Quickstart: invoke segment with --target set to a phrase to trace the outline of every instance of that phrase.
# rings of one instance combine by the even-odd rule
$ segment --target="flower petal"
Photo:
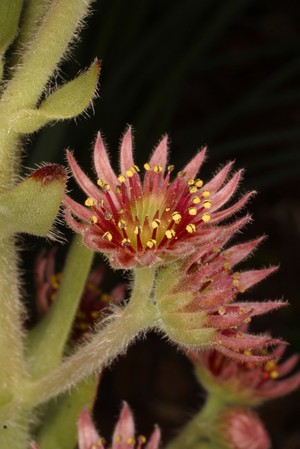
[[[126,173],[126,170],[130,169],[134,164],[133,155],[132,129],[130,125],[124,135],[121,142],[120,151],[120,170],[122,174]]]

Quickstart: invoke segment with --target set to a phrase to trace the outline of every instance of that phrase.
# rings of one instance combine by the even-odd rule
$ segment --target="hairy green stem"
[[[27,377],[23,351],[23,333],[22,328],[23,308],[20,301],[20,297],[18,281],[15,276],[17,269],[17,259],[14,247],[13,239],[8,240],[0,240],[0,286],[1,296],[0,307],[1,317],[0,340],[0,358],[1,362],[0,371],[0,407],[13,398],[11,397],[17,397],[22,390],[23,384]]]
[[[95,253],[82,244],[82,237],[76,235],[69,251],[62,276],[61,284],[58,291],[56,299],[43,320],[33,329],[28,338],[28,356],[31,362],[30,371],[33,378],[36,378],[44,376],[60,363],[72,326],[90,269],[94,254]]]
[[[125,352],[129,344],[135,340],[135,338],[157,324],[157,319],[155,306],[151,301],[151,297],[155,276],[155,270],[147,268],[136,270],[131,299],[126,307],[117,311],[104,327],[104,328],[94,335],[89,342],[81,347],[48,375],[31,385],[25,393],[26,397],[25,402],[32,405],[38,405],[65,391],[79,382],[94,372],[100,371],[103,367],[107,365],[116,357]]]

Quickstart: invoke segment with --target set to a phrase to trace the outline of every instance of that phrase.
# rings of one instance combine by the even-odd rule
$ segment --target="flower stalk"
[[[47,375],[34,383],[26,390],[24,397],[24,402],[31,406],[35,406],[48,400],[67,390],[94,372],[99,371],[119,355],[125,352],[128,346],[139,336],[157,325],[157,318],[155,306],[151,303],[151,298],[155,276],[155,269],[136,269],[134,273],[134,281],[131,298],[128,303],[123,309],[119,309],[108,319],[108,323],[94,335],[91,338],[91,340],[78,349],[74,354],[65,359],[65,361]]]

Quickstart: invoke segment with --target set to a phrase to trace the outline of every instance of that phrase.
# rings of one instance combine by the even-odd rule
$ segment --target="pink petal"
[[[120,153],[120,170],[122,174],[125,174],[126,170],[130,169],[134,164],[133,155],[132,134],[132,130],[131,126],[129,126],[124,135],[121,142]]]
[[[157,426],[155,426],[153,433],[152,433],[148,442],[145,448],[146,449],[158,449],[161,437],[161,435],[160,428]]]
[[[152,167],[156,165],[158,165],[162,167],[162,172],[164,172],[166,167],[167,162],[168,148],[168,137],[167,135],[162,138],[162,139],[157,146],[154,151],[149,162],[150,166]]]
[[[96,430],[87,408],[84,408],[80,414],[78,422],[78,439],[79,449],[91,449],[91,447],[99,441],[100,437]]]
[[[238,361],[241,362],[250,363],[254,362],[255,363],[262,363],[260,364],[270,361],[273,357],[270,355],[263,356],[259,355],[250,355],[242,353],[239,352],[223,346],[218,346],[217,349],[220,353],[224,354],[225,356]]]
[[[226,166],[217,173],[209,182],[204,185],[203,190],[208,190],[212,192],[216,192],[222,185],[227,177],[228,174],[233,164],[233,162],[229,162]]]
[[[119,183],[117,177],[114,172],[109,161],[108,155],[106,151],[104,143],[100,133],[100,131],[97,135],[97,137],[94,149],[94,164],[98,178],[111,185],[112,189],[110,192],[113,193],[116,187]]]
[[[213,213],[210,222],[210,224],[215,224],[226,219],[234,214],[243,208],[249,200],[254,194],[256,192],[252,191],[241,197],[239,201],[234,204],[226,209],[216,212]]]
[[[264,240],[264,237],[260,237],[256,239],[245,243],[235,245],[225,250],[226,258],[231,265],[235,265],[252,253],[255,248]]]
[[[275,382],[273,382],[272,386],[265,389],[261,388],[257,393],[260,397],[269,398],[273,398],[285,395],[299,388],[300,384],[300,372],[299,372],[293,376],[289,377],[288,379],[282,380]]]
[[[251,270],[243,272],[240,275],[240,287],[242,290],[246,290],[252,286],[256,284],[265,278],[278,269],[278,267],[274,266],[276,267],[272,267],[265,269],[255,270]]]
[[[288,374],[296,365],[299,359],[299,355],[297,354],[295,354],[289,358],[284,362],[279,365],[277,370],[278,370],[280,377],[282,377]]]
[[[63,202],[66,207],[70,209],[71,212],[79,218],[83,219],[88,223],[92,214],[92,211],[88,209],[79,203],[78,203],[71,198],[67,195],[64,195]]]
[[[73,217],[71,211],[68,209],[66,209],[65,212],[65,219],[68,226],[75,232],[82,234],[85,232],[86,228],[87,225],[79,222]]]
[[[124,401],[123,405],[118,422],[117,423],[114,430],[112,442],[112,449],[124,449],[128,447],[127,442],[134,439],[135,428],[133,416],[128,404]]]
[[[245,350],[258,348],[281,343],[281,341],[277,339],[273,339],[269,337],[265,336],[255,335],[242,333],[242,334],[237,333],[231,336],[226,336],[222,334],[217,336],[217,344],[218,344],[217,348],[219,351],[221,345],[231,349],[240,350]]]
[[[183,169],[182,171],[184,172],[186,177],[190,179],[194,179],[199,171],[202,164],[205,158],[207,147],[206,147],[200,151]]]
[[[99,190],[89,178],[85,174],[77,163],[71,152],[67,150],[67,157],[69,165],[75,178],[77,182],[81,188],[87,195],[87,196],[91,197],[96,200],[100,199],[101,194]]]
[[[287,302],[277,301],[263,301],[261,302],[237,302],[236,305],[238,305],[243,311],[243,309],[247,310],[251,309],[251,316],[255,316],[267,313],[273,310],[275,310],[288,305],[288,303]]]
[[[239,170],[230,180],[228,183],[226,183],[224,187],[212,196],[212,205],[210,211],[212,212],[218,209],[224,204],[232,197],[236,190],[238,186],[243,170]]]

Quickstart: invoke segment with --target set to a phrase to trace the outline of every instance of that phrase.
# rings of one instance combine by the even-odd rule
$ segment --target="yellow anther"
[[[251,321],[252,320],[251,317],[249,317],[245,319],[244,322],[245,324],[249,324]]]
[[[174,165],[169,165],[167,168],[168,172],[172,172],[174,169]]]
[[[135,442],[134,438],[130,437],[127,439],[127,444],[130,445],[134,445]]]
[[[166,207],[165,210],[166,212],[170,211],[170,207]]]
[[[123,229],[126,228],[127,223],[126,222],[125,220],[121,219],[120,219],[118,223],[118,224],[119,229]]]
[[[59,279],[57,275],[53,275],[52,277],[51,275],[51,286],[55,289],[57,289],[59,286]]]
[[[123,246],[130,246],[131,244],[130,240],[128,238],[124,238],[121,243],[122,243]]]
[[[104,214],[105,221],[106,220],[110,220],[112,218],[112,214],[108,211],[107,210]]]
[[[108,231],[104,233],[102,237],[102,239],[110,241],[112,241],[112,234]]]
[[[139,235],[141,232],[141,227],[139,226],[135,226],[134,230],[134,234],[137,235]]]
[[[219,247],[214,247],[213,249],[213,253],[218,254],[222,251],[221,250]]]
[[[98,311],[92,311],[90,314],[91,318],[96,319],[98,317],[99,313]]]
[[[233,279],[232,284],[234,285],[232,286],[239,287],[240,282],[239,279]]]
[[[195,181],[195,185],[197,188],[201,188],[203,185],[203,181],[200,179],[196,179]]]
[[[116,442],[121,442],[122,440],[122,436],[120,435],[116,435],[114,439],[115,439]]]
[[[187,182],[189,186],[190,186],[194,185],[195,181],[194,179],[189,179]]]
[[[129,170],[126,170],[126,174],[128,178],[133,177],[134,173],[131,169],[127,169]]]
[[[223,269],[226,270],[230,270],[231,268],[231,264],[229,262],[225,262],[223,265]]]
[[[192,201],[194,204],[199,204],[201,200],[200,199],[198,196],[195,196]]]
[[[121,173],[118,177],[118,179],[120,183],[124,183],[126,180],[125,176],[122,174]]]
[[[186,228],[186,229],[188,233],[194,233],[196,230],[196,226],[192,223],[191,223],[187,225]]]
[[[138,166],[137,165],[133,165],[131,168],[132,171],[136,172],[140,172],[140,170]]]
[[[209,222],[211,218],[211,216],[207,213],[206,213],[201,216],[203,217],[201,217],[204,222]]]
[[[94,215],[90,217],[90,220],[91,224],[96,224],[98,220],[98,218]]]
[[[202,193],[202,195],[205,199],[206,198],[210,197],[211,193],[210,191],[206,190],[205,189]]]
[[[116,193],[121,193],[121,188],[122,187],[118,186],[116,188]]]
[[[189,193],[196,193],[198,190],[198,188],[194,185],[193,185],[189,187]]]
[[[169,239],[173,238],[173,236],[174,238],[176,233],[173,229],[169,229],[171,230],[167,230],[165,233],[165,236]]]
[[[154,219],[151,224],[152,229],[154,229],[158,228],[159,224],[160,226],[161,220],[157,219]]]
[[[218,311],[219,315],[224,315],[226,313],[226,309],[224,307],[220,307]]]
[[[97,181],[97,185],[102,188],[103,188],[104,182],[102,179],[98,179]]]
[[[79,325],[80,329],[83,330],[83,331],[88,329],[89,328],[89,324],[85,322],[81,322]]]
[[[156,240],[155,239],[151,239],[149,240],[148,240],[147,244],[146,244],[148,248],[152,249],[156,244]]]
[[[106,293],[103,293],[100,297],[101,301],[105,302],[109,302],[111,300],[111,296]]]
[[[239,272],[234,272],[232,275],[233,278],[235,279],[239,279],[241,275],[241,273]]]
[[[153,169],[154,171],[154,172],[158,173],[162,172],[162,167],[158,165],[155,165]]]
[[[144,169],[147,171],[151,170],[151,165],[150,167],[149,163],[145,163],[144,165]]]
[[[205,209],[209,209],[211,206],[211,201],[207,200],[203,202],[203,206]]]
[[[90,207],[95,205],[95,202],[92,198],[88,197],[85,201],[85,206],[86,206]]]
[[[270,372],[270,377],[273,379],[277,379],[279,376],[279,372],[276,370],[274,370]]]
[[[185,176],[185,172],[184,171],[180,171],[177,173],[177,177],[184,177]]]
[[[110,185],[106,183],[103,185],[103,190],[106,192],[110,190]]]
[[[267,362],[264,367],[264,370],[267,371],[271,372],[272,371],[276,368],[277,368],[277,365],[275,361],[273,360],[271,360]]]
[[[252,355],[252,351],[250,350],[245,350],[243,351],[244,355],[251,356]]]
[[[172,219],[174,220],[175,224],[179,224],[180,220],[181,222],[182,217],[180,213],[176,211],[175,210],[172,214]]]
[[[142,444],[145,444],[147,440],[145,436],[141,435],[138,437],[138,442]]]
[[[196,207],[191,207],[187,209],[189,210],[188,211],[189,215],[195,216],[196,214],[197,216],[197,211]]]

